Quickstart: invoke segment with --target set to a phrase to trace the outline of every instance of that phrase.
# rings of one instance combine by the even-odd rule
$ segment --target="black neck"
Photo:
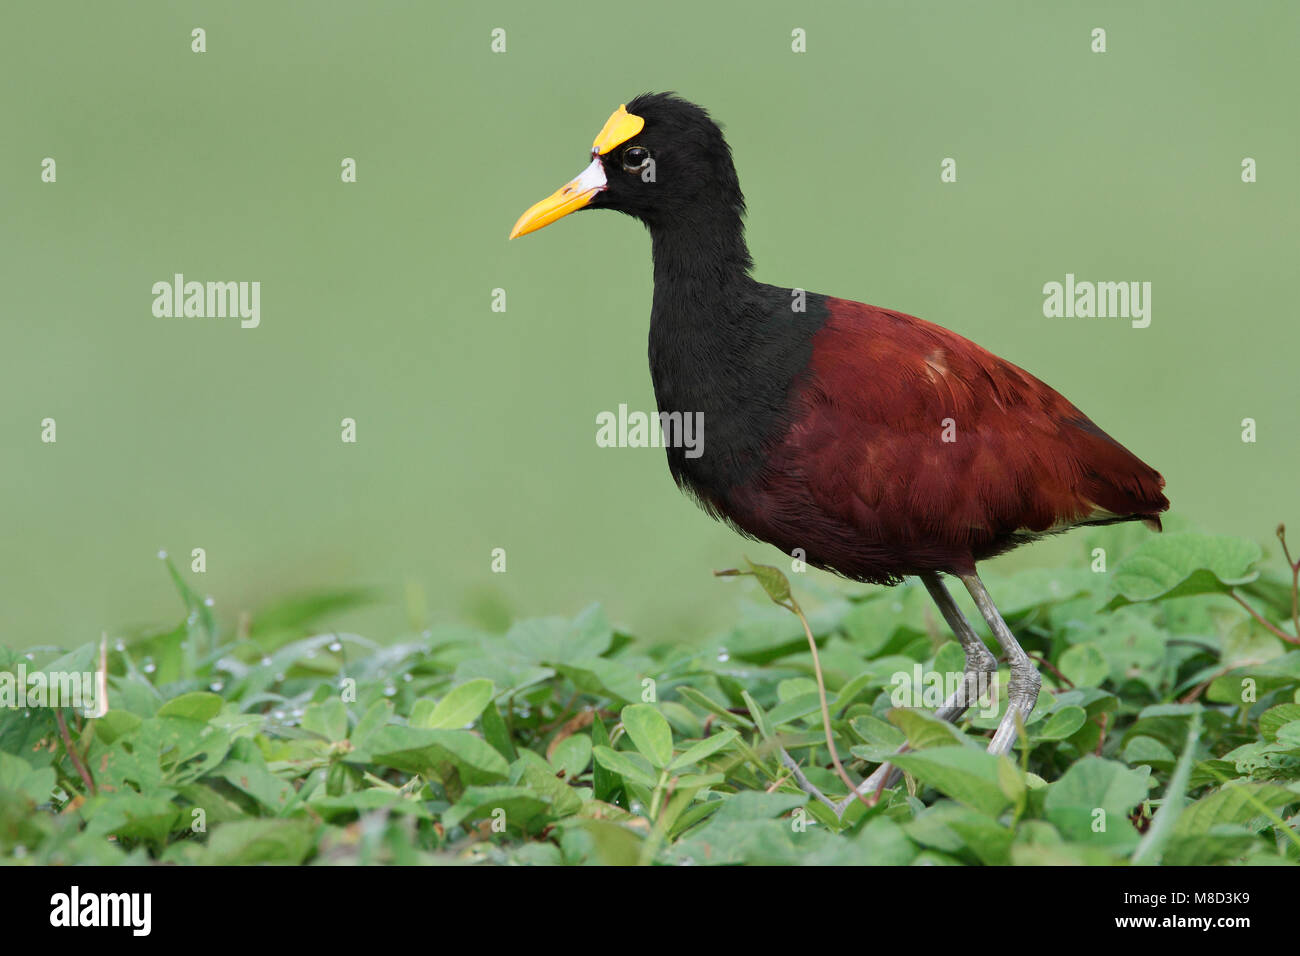
[[[763,450],[783,429],[782,412],[791,383],[807,364],[812,334],[823,314],[818,296],[812,315],[792,312],[790,291],[758,283],[749,276],[751,261],[745,244],[739,206],[674,215],[671,224],[650,223],[654,260],[654,292],[649,345],[650,368],[658,406],[662,412],[704,413],[705,453],[696,460],[686,459],[678,449],[668,449],[669,464],[678,481],[709,497],[738,484],[761,463]]]
[[[653,254],[656,297],[665,292],[678,296],[712,299],[750,281],[748,275],[752,263],[745,241],[740,212],[736,209],[716,205],[695,208],[675,216],[670,224],[650,224]]]

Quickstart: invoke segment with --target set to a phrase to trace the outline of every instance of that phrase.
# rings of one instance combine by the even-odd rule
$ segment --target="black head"
[[[611,209],[635,216],[653,230],[678,226],[707,227],[710,221],[739,219],[745,207],[729,148],[717,123],[702,108],[671,93],[645,93],[613,113],[592,146],[592,162],[579,176],[522,215],[511,233],[511,238],[534,231],[570,213],[583,209]]]

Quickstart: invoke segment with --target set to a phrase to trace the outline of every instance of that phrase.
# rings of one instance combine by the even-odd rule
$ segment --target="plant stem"
[[[88,795],[96,795],[97,791],[94,781],[87,766],[83,763],[71,739],[67,724],[61,707],[55,710],[56,720],[67,755],[86,786]]]
[[[804,629],[810,648],[817,683],[825,733],[829,752],[836,770],[842,781],[849,787],[850,795],[855,797],[870,810],[874,805],[874,801],[870,801],[861,794],[843,767],[834,744],[832,726],[822,670],[820,664],[818,650],[808,622],[797,602],[791,596],[788,606],[798,617]]]
[[[1230,597],[1244,608],[1262,625],[1278,638],[1289,644],[1300,645],[1300,637],[1295,637],[1287,634],[1268,621],[1261,615],[1248,603],[1240,597],[1234,589],[1228,592]]]

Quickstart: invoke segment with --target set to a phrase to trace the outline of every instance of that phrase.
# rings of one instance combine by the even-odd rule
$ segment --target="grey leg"
[[[959,575],[989,626],[1010,663],[1010,678],[1008,686],[1009,706],[988,747],[989,753],[1006,754],[1010,752],[1017,736],[1016,714],[1025,722],[1035,706],[1041,685],[1041,678],[1031,660],[1018,643],[996,608],[986,588],[975,572]]]
[[[938,710],[936,716],[949,721],[958,720],[981,693],[981,675],[996,674],[997,661],[974,631],[941,579],[938,574],[925,574],[921,579],[966,653],[962,686]]]
[[[953,721],[959,719],[980,694],[981,676],[996,673],[997,661],[971,626],[937,573],[929,573],[919,576],[944,618],[965,651],[965,663],[962,686],[942,704],[935,715],[944,720]],[[877,768],[857,789],[864,794],[896,784],[901,775],[900,771],[886,763]],[[897,752],[905,752],[906,746]]]

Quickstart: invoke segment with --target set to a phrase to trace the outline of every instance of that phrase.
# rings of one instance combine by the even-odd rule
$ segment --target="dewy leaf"
[[[392,702],[386,699],[380,699],[370,706],[355,727],[350,738],[353,745],[358,748],[365,746],[370,736],[382,727],[386,725],[394,710]]]
[[[650,704],[635,704],[624,707],[621,718],[626,731],[639,752],[648,759],[658,768],[664,769],[672,759],[673,749],[671,728],[667,721],[655,706]]]
[[[1254,581],[1260,573],[1253,567],[1261,555],[1260,547],[1253,541],[1231,537],[1184,533],[1153,536],[1116,566],[1113,580],[1118,595],[1109,603],[1111,609],[1132,603],[1207,593],[1228,593],[1233,587]]]
[[[585,613],[574,620],[559,618],[532,619],[519,622],[511,627],[504,638],[505,645],[527,660],[549,664],[561,664],[600,656],[608,650],[613,640],[613,632],[601,613]]]
[[[366,745],[376,763],[413,773],[429,774],[444,780],[451,769],[458,770],[462,783],[468,785],[497,783],[507,777],[509,768],[504,758],[484,740],[464,730],[432,729],[387,725],[370,734]]]
[[[347,738],[348,720],[346,707],[338,697],[318,703],[313,703],[306,708],[301,722],[303,729],[317,733],[331,741],[340,741]]]

